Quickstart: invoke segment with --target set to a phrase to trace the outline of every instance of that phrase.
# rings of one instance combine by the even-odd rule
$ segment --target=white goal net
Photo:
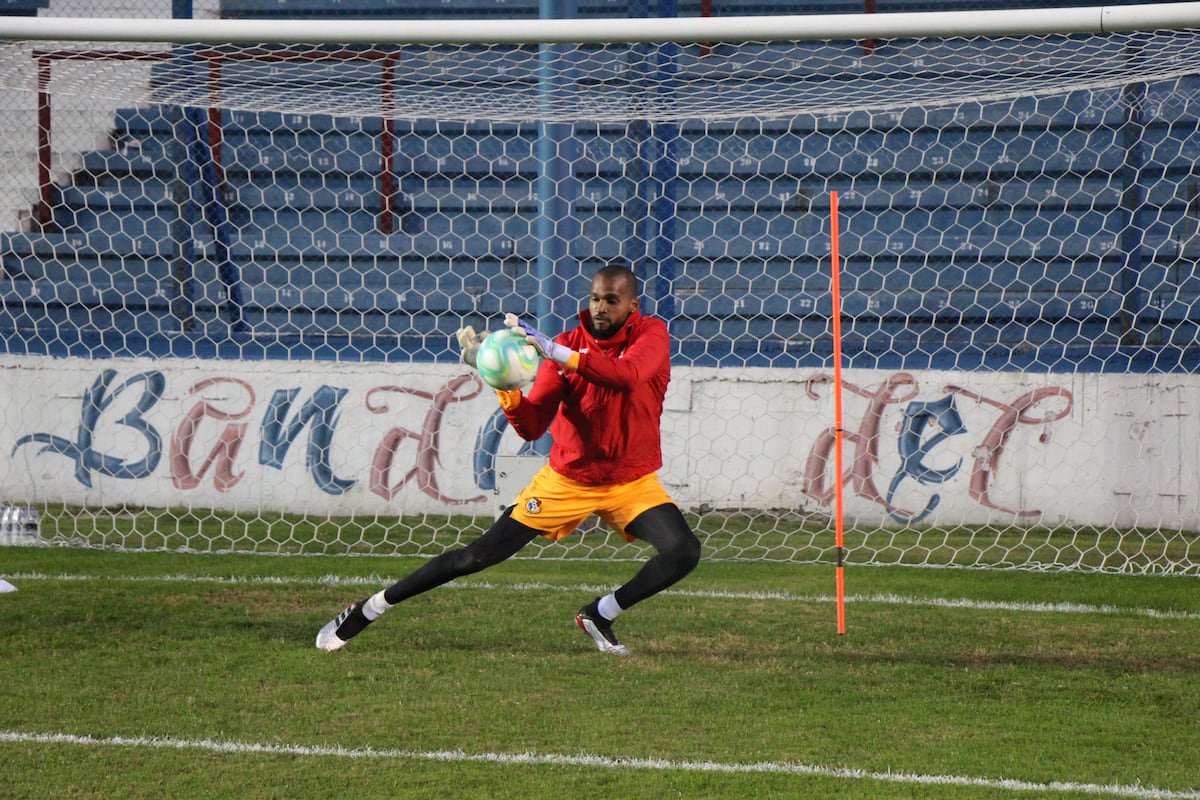
[[[456,328],[496,329],[510,310],[561,330],[582,306],[591,273],[607,262],[629,263],[643,279],[644,309],[669,321],[674,343],[661,478],[702,535],[706,558],[831,561],[835,488],[844,487],[847,562],[1200,574],[1200,3],[1052,12],[568,22],[241,24],[233,22],[0,20],[0,98],[9,127],[0,208],[0,502],[40,512],[42,541],[123,548],[302,553],[438,553],[480,533],[544,457],[546,443],[520,443],[473,372],[458,362]],[[835,474],[830,207],[835,192],[839,206],[844,474]],[[543,557],[638,554],[597,524],[536,552]]]

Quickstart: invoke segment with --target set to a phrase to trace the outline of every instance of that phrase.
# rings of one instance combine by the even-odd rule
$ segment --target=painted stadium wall
[[[493,458],[518,453],[523,443],[501,423],[493,394],[462,366],[428,364],[384,365],[141,359],[97,360],[0,356],[0,478],[5,502],[207,507],[339,514],[491,513],[497,504]],[[1184,375],[1045,374],[851,371],[843,374],[847,516],[865,522],[1088,524],[1200,529],[1200,428],[1194,408],[1200,377]],[[820,512],[831,507],[834,488],[833,375],[826,370],[708,369],[675,367],[664,423],[664,481],[683,507],[775,509]]]

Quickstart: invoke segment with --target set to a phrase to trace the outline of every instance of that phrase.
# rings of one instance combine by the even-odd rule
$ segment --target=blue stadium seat
[[[86,175],[96,176],[98,180],[116,176],[139,177],[168,179],[173,178],[177,170],[176,161],[160,150],[151,156],[143,155],[139,149],[120,152],[114,151],[88,151],[83,154],[81,171]]]
[[[1200,119],[1200,76],[1192,75],[1185,75],[1172,79],[1150,83],[1147,87],[1145,109],[1152,123],[1180,123],[1186,132],[1188,124],[1193,124]]]
[[[0,327],[12,330],[40,330],[53,339],[60,327],[97,331],[108,329],[140,333],[160,332],[179,328],[171,321],[166,297],[156,293],[146,294],[116,282],[108,285],[79,284],[45,279],[12,278],[0,280]]]
[[[40,10],[49,8],[50,0],[0,0],[0,16],[36,16]]]
[[[116,109],[114,113],[113,130],[118,143],[125,139],[134,139],[173,135],[173,122],[169,108],[162,106],[151,106],[147,107],[124,107]]]

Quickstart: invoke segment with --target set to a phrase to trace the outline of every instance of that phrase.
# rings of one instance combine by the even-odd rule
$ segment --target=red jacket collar
[[[640,310],[633,310],[622,326],[613,337],[606,339],[599,339],[595,337],[592,331],[590,310],[584,309],[579,314],[581,325],[589,341],[589,345],[607,351],[618,350],[626,346],[631,331],[641,318]]]

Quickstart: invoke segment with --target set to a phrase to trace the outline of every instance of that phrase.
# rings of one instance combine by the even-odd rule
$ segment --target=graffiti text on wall
[[[953,385],[943,386],[943,396],[935,401],[916,401],[919,390],[918,381],[908,373],[895,373],[873,390],[843,381],[844,389],[868,400],[856,429],[843,431],[843,440],[852,447],[848,467],[840,479],[858,496],[882,506],[891,517],[901,522],[919,522],[936,508],[941,495],[931,494],[923,509],[915,510],[899,507],[894,499],[904,483],[910,481],[929,486],[944,484],[959,474],[962,462],[938,470],[927,465],[928,458],[953,437],[970,434],[957,406],[956,398],[961,396],[998,410],[999,415],[974,449],[969,491],[972,500],[987,508],[1022,516],[1037,516],[1041,510],[1008,508],[990,496],[990,483],[1002,470],[1002,456],[1011,435],[1018,425],[1042,426],[1041,443],[1049,442],[1049,425],[1069,415],[1074,400],[1068,390],[1056,387],[1037,388],[1008,403]],[[804,469],[804,491],[827,506],[833,500],[835,489],[827,480],[838,433],[831,427],[818,436],[809,453]],[[881,425],[887,407],[907,402],[897,436],[899,464],[884,491],[875,482],[880,461]],[[807,392],[811,398],[818,399],[817,386],[833,381],[829,374],[818,374],[808,380]]]
[[[95,475],[135,481],[153,475],[163,456],[163,436],[146,416],[161,401],[167,384],[164,374],[153,369],[117,382],[117,371],[109,369],[102,371],[83,396],[79,421],[72,438],[41,431],[21,437],[14,446],[13,455],[25,444],[42,444],[39,454],[56,454],[73,462],[76,481],[91,488]],[[248,432],[247,420],[257,400],[254,390],[245,380],[215,376],[196,382],[186,394],[199,398],[183,415],[170,440],[168,463],[173,486],[182,490],[196,489],[211,470],[215,489],[227,493],[245,476],[237,468],[237,459]],[[437,479],[442,416],[449,405],[470,400],[480,393],[483,384],[471,373],[452,378],[437,391],[429,392],[391,385],[375,387],[366,394],[364,405],[369,414],[389,414],[386,396],[393,393],[419,398],[429,404],[417,430],[399,426],[387,430],[374,448],[368,491],[389,500],[410,482],[427,495],[447,504],[483,502],[486,496],[452,497],[442,492]],[[279,389],[273,394],[260,423],[258,463],[280,471],[291,447],[308,431],[304,467],[316,486],[328,494],[339,495],[351,490],[356,481],[336,475],[332,459],[334,439],[348,389],[322,385],[301,403],[299,388]],[[114,421],[138,438],[139,457],[126,459],[99,451],[93,443],[106,412],[128,392],[136,392],[131,409]],[[391,476],[399,450],[407,439],[416,442],[414,465],[396,480]],[[207,420],[223,426],[207,454],[195,455],[200,427]],[[199,395],[217,388],[233,393],[225,408]]]

